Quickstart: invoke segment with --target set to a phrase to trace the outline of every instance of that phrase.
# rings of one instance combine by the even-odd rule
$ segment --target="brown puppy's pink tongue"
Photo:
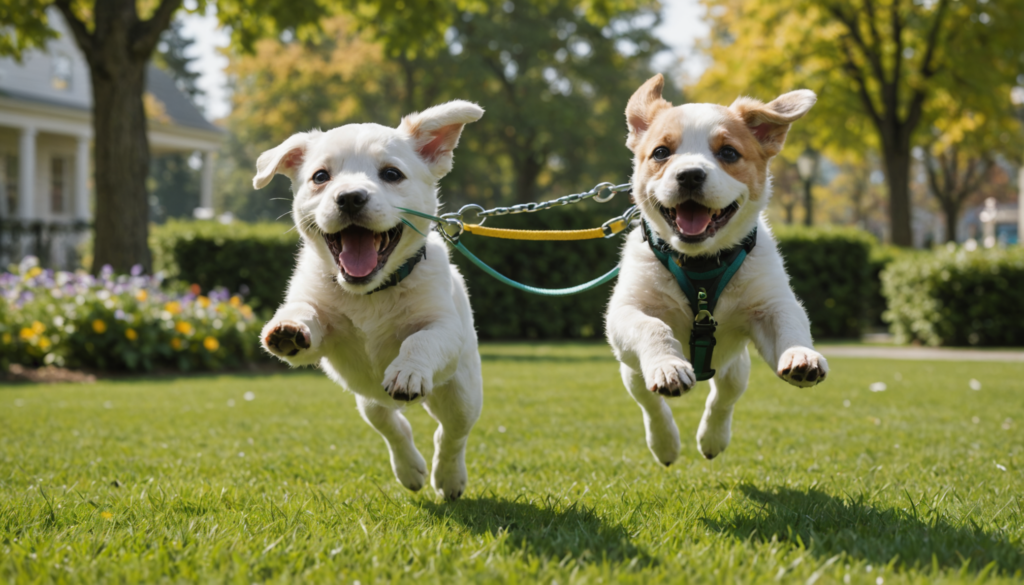
[[[685,235],[698,235],[704,232],[707,228],[711,221],[711,216],[708,209],[691,200],[677,206],[676,213],[676,224],[680,231]]]
[[[373,231],[357,226],[352,226],[344,230],[341,235],[342,243],[342,250],[339,256],[339,262],[344,270],[351,276],[359,278],[369,275],[376,267],[378,258]]]

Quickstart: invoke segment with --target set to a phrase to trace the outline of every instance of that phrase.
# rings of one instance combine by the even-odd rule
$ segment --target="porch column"
[[[203,158],[201,174],[200,197],[200,207],[212,210],[214,206],[213,200],[214,159],[215,153],[211,151],[205,151],[202,156]]]
[[[90,215],[88,189],[90,142],[88,136],[78,136],[75,161],[75,192],[74,215],[75,219],[79,221],[89,221]]]
[[[23,220],[30,220],[35,219],[35,208],[34,204],[35,196],[36,150],[36,140],[37,130],[33,127],[26,127],[21,129],[19,144],[18,202],[17,217]]]

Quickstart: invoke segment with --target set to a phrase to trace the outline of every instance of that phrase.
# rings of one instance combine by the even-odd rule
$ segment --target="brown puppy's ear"
[[[809,90],[798,90],[784,94],[767,104],[752,98],[740,97],[730,106],[743,120],[759,142],[769,158],[778,154],[783,147],[790,125],[808,112],[815,103],[817,98],[814,92]]]
[[[626,144],[630,150],[634,151],[644,133],[648,130],[657,114],[663,110],[671,108],[671,103],[662,98],[662,94],[664,83],[664,78],[661,74],[657,74],[644,83],[631,97],[626,108],[626,118],[629,132]]]
[[[296,180],[296,173],[304,161],[305,153],[310,141],[311,134],[306,132],[293,135],[280,145],[261,154],[257,161],[257,173],[253,180],[254,189],[260,189],[267,185],[275,175],[279,173],[288,176],[294,184]]]

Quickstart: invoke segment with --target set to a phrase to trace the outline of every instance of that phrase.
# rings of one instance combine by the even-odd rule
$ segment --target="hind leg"
[[[680,451],[680,440],[679,433],[670,408],[663,397],[647,388],[642,374],[621,362],[620,372],[626,388],[640,407],[643,414],[647,443],[656,460],[666,466],[670,465],[678,458]]]
[[[751,364],[748,352],[745,348],[734,361],[718,371],[711,381],[711,390],[707,399],[704,413],[696,437],[698,450],[709,460],[723,452],[730,442],[732,417],[734,406],[747,388]]]
[[[474,357],[463,357],[461,369],[451,381],[427,396],[423,406],[439,424],[434,436],[434,452],[431,477],[431,483],[438,494],[447,500],[459,499],[465,490],[468,480],[465,458],[466,447],[471,429],[480,416],[483,400],[482,379],[479,362]]]
[[[357,405],[361,415],[385,440],[389,448],[391,465],[395,476],[402,485],[413,491],[417,491],[424,485],[426,476],[426,463],[414,444],[411,425],[400,411],[382,406],[362,396],[356,395]]]

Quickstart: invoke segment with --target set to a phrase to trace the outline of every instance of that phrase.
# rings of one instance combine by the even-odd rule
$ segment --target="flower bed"
[[[265,359],[258,345],[258,335],[262,324],[239,295],[232,295],[225,289],[215,289],[203,294],[198,286],[177,289],[165,287],[161,275],[143,276],[139,266],[129,275],[114,276],[110,269],[103,269],[98,277],[82,272],[57,272],[41,269],[36,258],[28,257],[12,272],[0,274],[0,368],[7,369],[12,363],[27,366],[54,365],[64,367],[104,370],[149,371],[159,368],[171,368],[183,371],[214,370],[237,367]]]

